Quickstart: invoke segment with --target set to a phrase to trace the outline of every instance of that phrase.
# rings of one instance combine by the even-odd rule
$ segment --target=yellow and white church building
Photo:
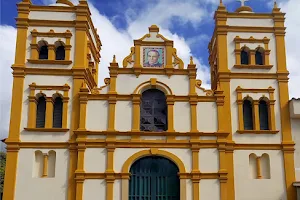
[[[93,24],[87,0],[80,0],[77,6],[66,0],[58,0],[55,4],[48,6],[33,5],[30,0],[24,0],[18,4],[16,53],[13,65],[13,85],[9,135],[7,139],[7,161],[4,188],[4,200],[276,200],[296,200],[300,177],[300,99],[290,99],[288,91],[288,72],[286,62],[284,15],[275,3],[271,13],[256,13],[249,7],[243,5],[234,12],[228,12],[222,1],[214,14],[215,30],[208,46],[211,77],[211,88],[201,88],[201,80],[197,80],[197,67],[192,60],[185,64],[178,56],[172,42],[159,33],[159,27],[152,24],[142,37],[134,41],[122,63],[117,63],[114,56],[109,67],[109,77],[104,80],[98,80],[101,54],[101,40]],[[98,30],[100,35],[107,30]]]

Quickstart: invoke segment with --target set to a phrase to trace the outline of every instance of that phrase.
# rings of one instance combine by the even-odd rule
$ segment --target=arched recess
[[[65,44],[61,41],[56,41],[55,44],[55,60],[65,60]]]
[[[241,48],[241,57],[240,55],[241,60],[241,64],[244,65],[249,65],[250,63],[250,49],[246,46],[245,46]]]
[[[258,65],[264,65],[265,61],[264,57],[265,59],[264,53],[265,55],[265,50],[261,47],[257,47],[255,50],[255,64]]]
[[[127,159],[123,165],[122,169],[122,173],[124,174],[128,174],[130,173],[130,169],[133,163],[139,159],[149,156],[160,156],[168,159],[174,163],[178,168],[179,170],[179,174],[186,173],[186,171],[184,163],[175,155],[169,152],[162,150],[155,149],[153,148],[154,149],[140,151],[134,154]],[[126,179],[122,179],[122,200],[129,200],[129,180],[125,178]],[[180,200],[186,200],[186,180],[184,179],[180,179]]]
[[[55,173],[56,159],[56,152],[52,150],[48,152],[48,177],[55,177]]]
[[[53,128],[62,128],[63,109],[63,96],[61,94],[57,93],[55,93],[52,97],[54,103],[53,112]]]
[[[253,115],[254,117],[253,112],[254,114],[253,109],[253,100],[252,98],[248,96],[243,99],[243,116],[244,126],[244,130],[254,130]]]
[[[46,95],[43,93],[38,93],[36,96],[36,101],[37,99],[36,103],[37,105],[36,114],[36,128],[44,128],[45,126],[46,107]]]
[[[48,42],[44,40],[42,40],[38,42],[39,60],[40,59],[42,59],[47,60],[48,58]]]
[[[263,179],[270,179],[271,177],[270,163],[270,159],[268,154],[264,153],[264,155],[263,153],[260,159],[261,159],[261,169],[262,173],[261,174]]]
[[[158,81],[155,80],[157,79],[154,79],[144,82],[137,86],[138,87],[134,90],[133,94],[141,94],[145,91],[149,89],[157,89],[165,93],[165,95],[173,95],[173,93],[169,86],[162,82]]]
[[[265,97],[263,97],[259,99],[259,118],[260,126],[260,130],[270,130],[270,112],[269,103],[269,99]]]
[[[37,150],[34,154],[35,156],[33,168],[32,174],[34,178],[37,178],[42,177],[43,173],[44,161],[43,157],[43,153],[41,151]]]
[[[257,179],[257,158],[256,154],[252,153],[249,156],[249,177],[252,179]]]

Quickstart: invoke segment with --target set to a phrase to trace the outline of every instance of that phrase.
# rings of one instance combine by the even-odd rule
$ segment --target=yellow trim
[[[257,179],[262,179],[261,170],[261,157],[257,157],[256,160],[257,174]]]
[[[68,131],[67,127],[68,113],[68,109],[69,93],[70,87],[67,83],[62,86],[48,85],[36,85],[36,83],[33,83],[29,85],[30,91],[30,96],[28,96],[29,101],[28,120],[27,128],[24,129],[30,131],[53,132],[63,132]],[[62,128],[52,128],[53,114],[53,109],[54,95],[51,97],[47,97],[46,112],[46,124],[45,129],[37,128],[36,127],[36,116],[37,98],[35,94],[36,89],[37,90],[42,90],[63,91],[63,95],[57,93],[62,97],[63,103],[62,124]],[[52,104],[49,103],[52,101]],[[54,93],[55,94],[58,92]]]
[[[75,5],[73,3],[67,0],[57,0],[56,3],[59,3],[67,5],[72,7]]]
[[[231,109],[231,96],[231,92],[229,79],[231,74],[228,68],[227,36],[227,32],[230,31],[229,27],[225,27],[227,20],[227,13],[226,9],[224,5],[220,5],[217,10],[215,14],[216,27],[215,30],[216,34],[217,58],[217,63],[218,69],[216,78],[215,82],[219,99],[224,100],[219,103],[217,101],[218,109],[218,130],[227,132],[230,134],[226,137],[228,144],[228,149],[219,152],[219,156],[223,156],[221,160],[227,163],[220,163],[220,171],[222,174],[222,181],[220,181],[221,186],[220,191],[222,199],[235,200],[234,183],[234,166],[232,146],[232,132]],[[223,159],[225,155],[226,159]],[[248,29],[243,27],[242,27],[244,29]]]
[[[254,126],[254,130],[260,130],[260,126],[259,111],[259,102],[258,100],[254,100],[252,103],[253,107],[254,105],[253,111],[254,109],[253,116]]]
[[[108,112],[108,126],[107,131],[115,131],[115,112],[116,102],[116,98],[112,97],[111,96],[108,100],[109,105]]]
[[[143,157],[155,155],[164,157],[169,159],[174,162],[177,166],[179,170],[179,173],[186,173],[185,167],[183,162],[175,155],[169,152],[162,150],[160,150],[156,149],[155,151],[151,151],[151,149],[149,150],[143,150],[136,153],[129,157],[124,163],[122,169],[122,173],[129,173],[130,168],[133,163],[139,159]]]
[[[27,40],[28,23],[29,9],[31,2],[28,2],[22,2],[18,3],[18,15],[16,27],[17,27],[16,49],[15,54],[15,60],[13,66],[14,70],[13,73],[13,77],[12,97],[10,117],[9,134],[8,138],[5,142],[11,143],[20,142],[20,127],[22,116],[22,112],[24,85],[24,71],[25,63],[27,48],[26,44]],[[4,183],[3,199],[15,199],[15,192],[16,180],[18,164],[18,148],[13,148],[7,147],[6,163]]]
[[[48,177],[48,154],[43,154],[43,172],[42,176],[43,178]]]
[[[39,60],[29,59],[27,60],[29,63],[36,64],[55,65],[68,65],[72,64],[72,61],[70,60],[55,60],[55,54],[54,50],[53,49],[53,48],[49,50],[49,60]],[[54,52],[54,55],[53,53],[50,56],[50,52],[53,52]]]
[[[239,128],[236,133],[247,134],[275,134],[279,132],[276,128],[275,113],[275,108],[274,103],[275,105],[274,93],[275,89],[270,86],[270,87],[265,89],[263,88],[256,88],[252,89],[246,88],[241,88],[239,85],[236,89],[237,94],[238,114],[239,124]],[[266,97],[259,98],[261,99],[252,100],[253,110],[253,121],[254,127],[253,125],[254,130],[244,130],[244,126],[243,121],[244,121],[243,114],[243,102],[242,93],[268,93],[270,98],[270,100],[266,99],[266,103],[268,104],[269,128],[271,130],[260,130],[259,111],[259,100]]]
[[[128,65],[129,64],[133,63],[134,62],[133,57],[133,56],[135,53],[135,47],[131,47],[131,51],[130,49],[131,52],[128,56],[123,59],[123,66],[125,69]]]
[[[90,91],[86,88],[84,87],[80,89],[79,98],[80,105],[79,122],[79,130],[86,130],[86,114],[87,104],[88,98],[87,100],[87,95],[89,92]]]
[[[107,149],[107,165],[105,178],[106,182],[106,200],[113,200],[113,189],[115,177],[114,176],[114,152],[115,148],[112,148],[108,146],[106,149]]]
[[[165,93],[165,95],[173,95],[173,93],[169,86],[164,83],[159,81],[155,81],[155,84],[154,82],[152,83],[156,85],[152,85],[151,83],[151,79],[148,81],[146,81],[138,85],[136,88],[133,92],[133,94],[140,94],[146,90],[152,88],[158,89]]]
[[[168,128],[167,132],[175,132],[174,127],[174,96],[172,95],[167,95],[167,107],[168,105],[167,111],[168,117],[167,115],[168,123]],[[166,138],[170,141],[171,140],[175,140],[175,136],[169,136]]]
[[[199,162],[199,147],[192,147],[191,152],[192,150],[192,178],[191,176],[193,188],[193,200],[199,200],[200,194],[200,179]]]
[[[45,128],[52,128],[53,126],[53,101],[52,97],[47,97],[46,100],[46,109],[45,124]]]
[[[133,115],[132,122],[133,122],[132,127],[132,132],[139,132],[140,130],[140,104],[141,94],[133,94],[132,97],[133,110],[132,115]]]
[[[291,128],[291,124],[289,112],[289,105],[288,107],[289,100],[288,83],[288,79],[283,80],[278,80],[279,99],[281,124],[282,138],[282,144],[291,145],[283,149],[284,164],[285,172],[285,179],[287,195],[287,199],[296,199],[296,190],[294,186],[293,188],[293,183],[295,180],[294,154],[294,143],[292,139]],[[277,66],[277,72],[279,75],[287,72],[286,63],[286,56],[285,41],[284,34],[285,36],[284,25],[284,14],[280,12],[280,8],[273,8],[273,17],[275,29],[276,50]]]
[[[196,94],[195,96],[190,96],[190,103],[191,125],[191,132],[198,132],[198,126],[197,128],[198,123],[197,118],[197,105],[198,103],[196,99],[197,99],[197,98]]]
[[[264,65],[254,65],[256,64],[244,65],[237,64],[233,66],[234,68],[241,69],[269,69],[273,68],[273,65],[266,65],[268,64]],[[251,60],[253,56],[252,55],[251,53]],[[256,61],[251,61],[254,62]],[[240,60],[240,57],[239,58]]]

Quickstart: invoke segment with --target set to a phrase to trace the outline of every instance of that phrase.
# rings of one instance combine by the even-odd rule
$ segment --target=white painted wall
[[[231,89],[231,111],[232,124],[233,140],[237,143],[269,143],[267,144],[276,143],[281,143],[281,131],[276,134],[256,134],[254,138],[252,134],[240,134],[235,132],[238,130],[238,121],[239,123],[238,114],[238,106],[236,102],[237,98],[236,87],[240,86],[243,88],[249,88],[251,89],[256,88],[267,89],[270,85],[275,89],[274,93],[274,97],[276,101],[274,106],[275,112],[276,130],[281,130],[280,115],[280,107],[279,96],[278,85],[277,80],[273,80],[269,79],[270,80],[252,79],[234,79],[230,81]],[[258,97],[261,95],[256,94],[251,94],[250,96]]]
[[[235,150],[234,155],[234,171],[235,187],[235,191],[236,199],[247,200],[286,200],[285,177],[284,173],[283,156],[281,150],[253,150],[255,151],[247,150]],[[254,152],[258,157],[264,153],[268,153],[270,157],[271,175],[271,179],[250,179],[249,172],[249,155]]]
[[[300,119],[291,119],[291,123],[292,133],[293,141],[295,142],[295,146],[294,159],[295,165],[296,181],[300,181]]]
[[[117,180],[115,180],[114,183],[113,199],[114,200],[122,200],[122,190],[121,185],[122,187],[121,182],[123,182],[119,179]]]
[[[174,127],[175,131],[180,132],[189,132],[191,129],[191,119],[190,106],[189,102],[175,102],[174,105]]]
[[[186,179],[186,200],[192,200],[193,198],[193,188],[191,179]]]
[[[90,172],[103,173],[105,172],[107,164],[107,150],[104,148],[88,148],[85,150],[84,163],[84,168],[86,172]]]
[[[70,127],[71,122],[72,102],[72,90],[73,78],[70,76],[55,76],[35,75],[25,75],[24,87],[23,100],[22,113],[22,117],[20,129],[21,134],[20,137],[21,141],[32,141],[39,142],[37,141],[57,142],[63,142],[68,141],[69,137],[69,132],[61,132],[63,133],[55,132],[56,133],[48,132],[28,132],[23,129],[27,127],[28,119],[28,114],[29,104],[28,97],[30,93],[29,85],[34,82],[38,85],[62,86],[67,83],[70,87],[69,94],[70,99],[68,103],[68,118],[67,127]],[[56,93],[56,89],[51,91],[46,91],[46,94],[50,96],[52,94]],[[41,90],[37,90],[38,93]],[[55,80],[55,82],[52,81]]]
[[[175,155],[182,161],[185,166],[186,172],[190,172],[192,169],[192,153],[190,149],[184,149],[170,148],[167,148],[163,149],[159,149],[162,150],[167,151]]]
[[[197,106],[197,112],[198,130],[201,132],[213,132],[217,131],[218,128],[217,109],[216,103],[212,102],[199,102]]]
[[[227,25],[232,26],[243,26],[260,27],[273,27],[274,25],[273,19],[255,19],[237,18],[227,18]]]
[[[93,130],[102,131],[106,131],[108,126],[108,108],[109,106],[108,101],[104,100],[94,101],[89,100],[87,104],[87,105],[86,126],[87,130]]]
[[[47,20],[51,20],[68,21],[72,21],[76,19],[76,13],[68,12],[56,12],[38,11],[30,11],[29,14],[29,19]]]
[[[116,90],[118,94],[132,94],[137,87],[142,83],[150,80],[150,78],[156,78],[157,80],[162,82],[169,86],[171,90],[172,90],[174,95],[188,95],[189,91],[189,79],[187,75],[173,75],[169,78],[165,75],[153,75],[149,74],[149,75],[142,74],[137,78],[135,75],[131,74],[119,74],[117,79]]]
[[[207,179],[204,179],[200,180],[200,199],[203,200],[220,200],[220,184],[218,179],[210,179],[212,180]],[[240,199],[238,200],[243,200],[241,199]]]
[[[114,154],[114,169],[116,173],[122,172],[122,168],[127,159],[133,155],[134,154],[140,151],[145,150],[147,150],[144,148],[116,148]]]
[[[199,154],[199,166],[200,172],[205,173],[217,173],[219,170],[219,153],[218,149],[214,148],[206,148],[204,149],[200,149]]]
[[[93,200],[97,199],[102,200],[106,199],[106,182],[103,178],[102,180],[85,180],[83,186],[84,184],[83,193],[83,200]]]
[[[276,42],[274,34],[270,33],[247,33],[235,32],[231,32],[227,34],[228,55],[228,68],[233,72],[254,73],[252,72],[272,73],[276,73],[277,69],[276,50]],[[274,65],[273,66],[270,70],[266,69],[239,69],[232,67],[235,65],[236,61],[235,54],[234,49],[235,51],[235,44],[234,39],[237,35],[241,38],[245,38],[247,39],[251,37],[249,36],[252,36],[256,39],[262,39],[266,37],[270,39],[269,44],[270,53],[269,57],[270,65]],[[241,43],[241,47],[245,44],[249,47],[254,49],[260,45],[264,48],[264,45],[261,43]]]
[[[16,181],[15,200],[33,199],[54,200],[52,199],[67,200],[68,172],[68,168],[69,154],[67,149],[43,149],[43,152],[47,152],[53,150],[56,152],[56,158],[55,177],[51,178],[33,178],[32,170],[34,166],[34,161],[35,153],[36,149],[20,149],[18,158],[17,177]],[[36,187],[33,186],[38,186],[38,190]]]
[[[131,131],[132,123],[132,111],[133,113],[132,102],[130,101],[117,101],[116,105],[115,118],[116,119],[115,124],[115,129],[118,131]]]

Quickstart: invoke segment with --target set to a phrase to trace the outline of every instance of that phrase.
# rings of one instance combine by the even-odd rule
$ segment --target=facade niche
[[[263,156],[258,157],[256,154],[253,153],[249,155],[249,177],[252,179],[269,179],[271,178],[270,167],[270,159],[268,154],[265,153],[261,155]]]
[[[33,168],[33,177],[36,178],[51,178],[55,177],[55,173],[56,157],[56,152],[52,150],[47,153],[42,153],[42,152],[38,150],[36,151],[35,152],[35,156]]]

